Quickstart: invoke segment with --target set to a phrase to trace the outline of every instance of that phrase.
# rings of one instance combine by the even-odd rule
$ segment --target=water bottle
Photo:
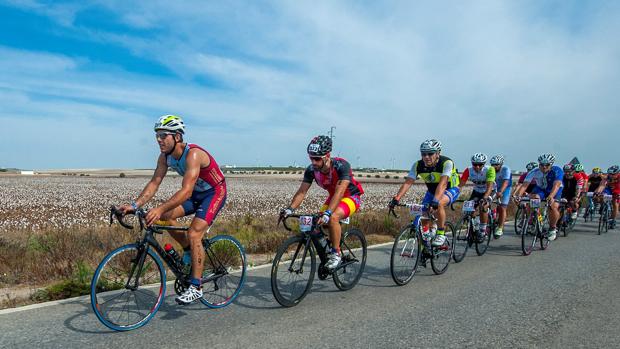
[[[167,243],[166,245],[165,243],[164,249],[165,251],[174,262],[176,265],[177,266],[181,265],[181,260],[178,254],[175,250],[171,244]]]
[[[480,221],[479,216],[476,216],[473,221],[474,229],[475,232],[479,231],[479,229]]]
[[[422,228],[422,236],[424,241],[430,241],[432,237],[432,233],[430,230],[428,225],[423,225]]]

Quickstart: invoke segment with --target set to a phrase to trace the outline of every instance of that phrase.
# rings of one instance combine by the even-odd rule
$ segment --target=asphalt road
[[[143,328],[125,333],[115,333],[100,324],[91,310],[88,299],[78,299],[67,303],[10,313],[0,312],[0,348],[151,348],[176,347],[269,348],[314,347],[318,348],[437,347],[559,347],[618,348],[620,341],[620,235],[617,229],[601,236],[596,235],[594,224],[579,223],[574,232],[566,238],[560,237],[545,251],[536,250],[529,257],[521,256],[519,237],[509,234],[492,242],[486,255],[478,258],[472,250],[460,264],[451,264],[445,275],[435,276],[430,268],[421,270],[408,286],[396,287],[389,275],[390,245],[369,250],[368,263],[360,284],[348,292],[337,291],[331,279],[320,281],[316,278],[311,292],[297,307],[284,309],[275,302],[271,293],[268,268],[251,270],[243,291],[234,304],[222,309],[211,310],[199,304],[181,308],[170,295],[153,320]]]

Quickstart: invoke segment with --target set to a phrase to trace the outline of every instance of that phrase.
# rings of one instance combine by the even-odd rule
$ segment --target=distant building
[[[30,170],[22,170],[20,171],[21,175],[34,175],[34,171]]]

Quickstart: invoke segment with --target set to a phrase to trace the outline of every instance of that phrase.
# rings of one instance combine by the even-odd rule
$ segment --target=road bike
[[[455,202],[463,202],[462,209],[463,215],[455,226],[455,235],[453,259],[457,263],[461,262],[467,254],[467,250],[474,244],[478,256],[482,256],[487,251],[492,235],[496,228],[496,208],[491,208],[491,204],[497,201],[488,202],[488,205],[482,205],[480,200],[456,200]],[[478,238],[480,221],[478,216],[482,214],[487,214],[488,218],[488,222],[482,239]],[[450,209],[455,210],[453,204]]]
[[[322,214],[293,214],[286,216],[281,216],[279,220],[288,231],[293,231],[292,227],[288,225],[287,221],[294,218],[298,220],[299,233],[287,239],[279,247],[271,267],[271,284],[272,292],[277,302],[284,307],[291,307],[297,305],[309,292],[313,283],[315,272],[319,279],[324,280],[331,276],[337,288],[344,291],[353,288],[359,281],[365,267],[367,256],[367,244],[364,234],[358,229],[354,228],[344,229],[340,240],[341,262],[339,266],[330,271],[326,266],[330,245],[325,233],[323,225],[318,223]],[[344,225],[349,225],[349,218],[339,221]],[[317,270],[316,257],[317,253],[320,261]]]
[[[522,208],[525,218],[521,220],[522,224],[520,228],[522,245],[522,253],[526,256],[530,255],[534,248],[536,242],[540,242],[540,249],[545,250],[549,244],[548,233],[549,229],[548,214],[549,206],[545,205],[544,211],[540,211],[542,203],[540,199],[531,199],[528,197],[523,197],[519,199],[519,206]]]
[[[453,251],[454,241],[454,227],[450,222],[446,222],[445,227],[445,233],[446,239],[443,245],[439,246],[432,246],[433,231],[436,227],[437,219],[429,205],[413,204],[398,204],[397,206],[409,208],[412,218],[411,222],[403,227],[399,232],[394,241],[391,253],[390,262],[390,270],[392,278],[397,285],[405,285],[411,281],[414,276],[419,264],[426,267],[426,262],[430,260],[431,267],[434,273],[438,275],[443,274],[448,268]],[[390,207],[389,213],[397,218],[399,217],[394,210],[394,207]],[[435,227],[431,230],[429,226]]]
[[[568,236],[571,231],[573,230],[577,220],[572,218],[572,216],[574,209],[571,203],[566,199],[562,199],[559,201],[560,205],[559,207],[560,213],[560,220],[558,223],[558,230],[562,231],[564,237]]]
[[[179,295],[185,291],[190,284],[191,267],[184,265],[174,249],[169,246],[161,247],[154,235],[169,231],[187,231],[188,227],[156,225],[147,226],[145,220],[147,211],[139,209],[135,212],[142,235],[135,243],[122,246],[114,250],[105,256],[95,271],[91,283],[91,306],[97,317],[108,328],[118,331],[126,331],[136,329],[148,323],[153,317],[163,302],[166,290],[167,281],[166,264],[174,277],[174,291]],[[202,242],[205,252],[204,269],[201,280],[203,296],[199,301],[210,308],[220,308],[228,305],[238,296],[245,280],[247,266],[246,257],[243,247],[234,237],[226,235],[218,235],[211,238],[205,237]],[[123,220],[127,218],[113,205],[110,210],[110,225],[115,217],[120,225],[128,229],[135,228]]]
[[[611,203],[613,196],[608,194],[597,194],[602,195],[603,199],[603,204],[602,202],[600,217],[599,215],[598,233],[600,236],[603,232],[607,233],[610,227],[610,218],[612,210],[612,206]]]

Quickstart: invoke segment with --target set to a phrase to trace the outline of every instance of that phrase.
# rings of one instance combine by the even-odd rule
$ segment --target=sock
[[[339,247],[337,248],[331,248],[331,252],[340,255],[340,249]]]
[[[191,285],[193,285],[197,288],[200,289],[201,287],[201,280],[196,278],[192,277],[190,280]]]
[[[438,228],[436,234],[437,235],[445,235],[445,228]]]

